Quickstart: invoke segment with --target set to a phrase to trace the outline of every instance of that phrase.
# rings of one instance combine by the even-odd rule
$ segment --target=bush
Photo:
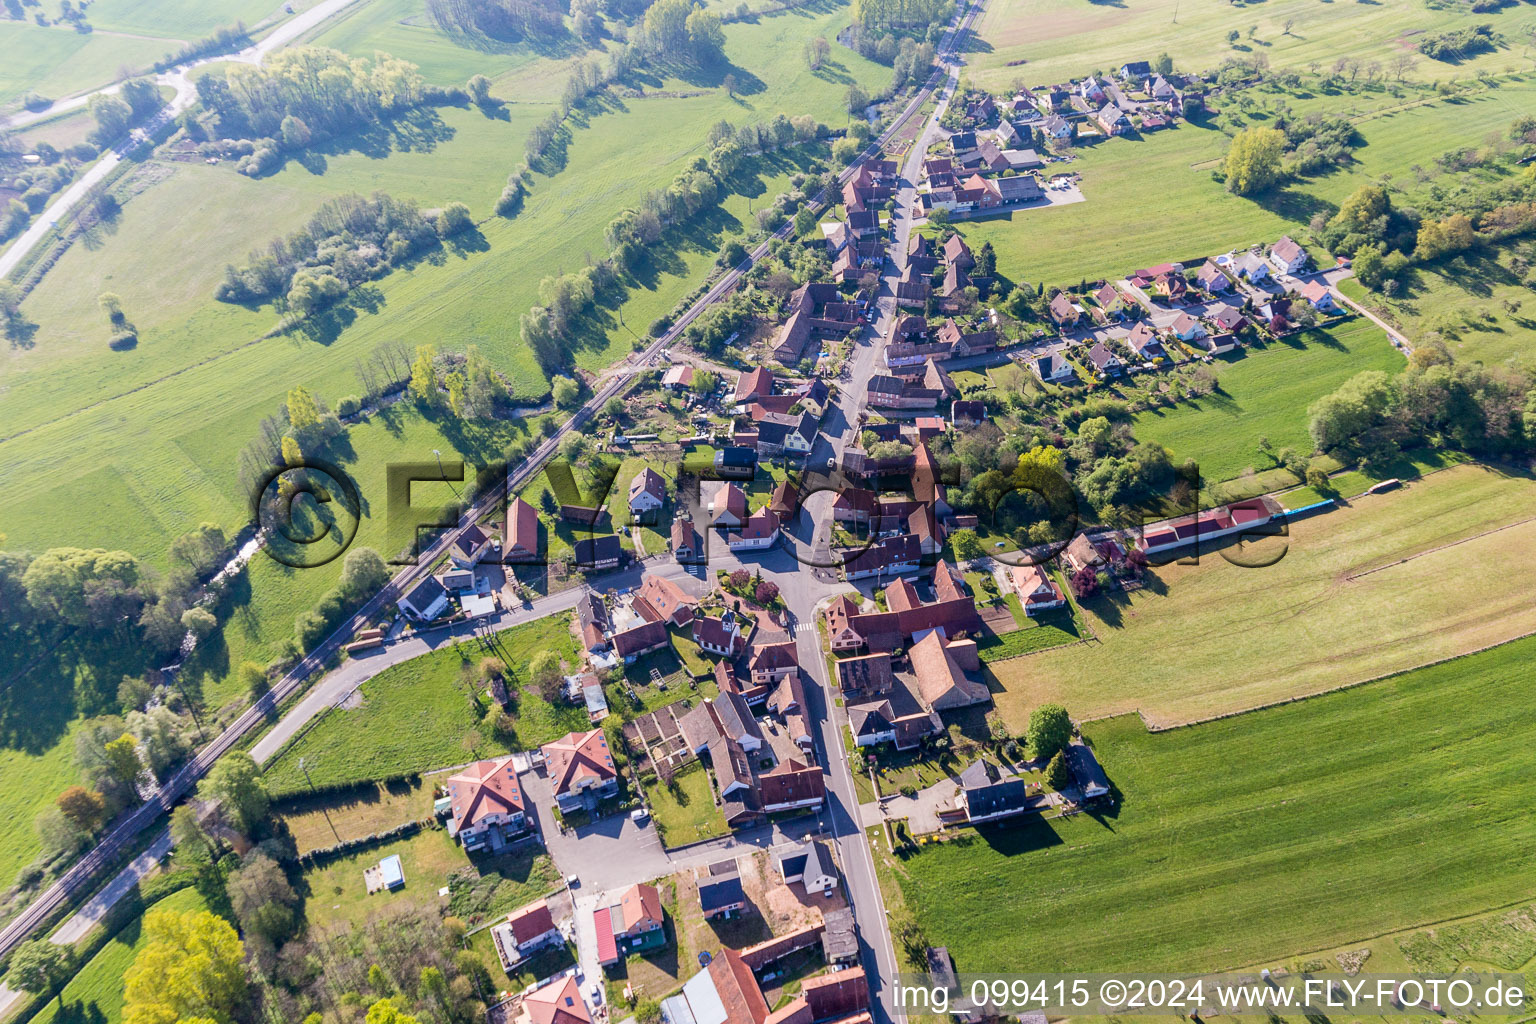
[[[356,414],[361,408],[361,400],[356,396],[349,395],[339,400],[337,407],[337,413],[342,416],[348,416]]]
[[[115,351],[123,351],[135,348],[137,341],[137,336],[134,330],[124,330],[115,333],[111,336],[108,343],[110,348]]]

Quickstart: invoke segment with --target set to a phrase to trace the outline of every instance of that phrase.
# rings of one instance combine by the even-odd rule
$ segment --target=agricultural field
[[[1212,394],[1171,408],[1144,412],[1134,417],[1133,430],[1138,441],[1159,442],[1171,452],[1175,464],[1196,460],[1205,483],[1220,483],[1273,465],[1273,460],[1258,450],[1259,439],[1267,437],[1276,452],[1289,446],[1304,454],[1313,451],[1306,412],[1310,404],[1361,371],[1374,370],[1395,373],[1403,368],[1404,360],[1380,329],[1361,318],[1330,329],[1304,332],[1215,364],[1218,387]]]
[[[1226,59],[1264,55],[1274,67],[1328,66],[1341,59],[1380,64],[1387,74],[1396,75],[1393,62],[1400,55],[1413,52],[1418,36],[1491,23],[1508,41],[1501,49],[1453,64],[1418,58],[1406,76],[1425,81],[1529,65],[1528,36],[1536,21],[1528,7],[1516,6],[1501,12],[1473,13],[1469,6],[1429,5],[1417,0],[1386,0],[1368,5],[1352,3],[1319,4],[1308,0],[1270,0],[1261,6],[1244,5],[1181,7],[1178,0],[1158,0],[1126,7],[1079,0],[1023,0],[1019,3],[989,6],[981,19],[969,59],[971,75],[978,85],[1001,91],[1019,76],[1031,84],[1064,81],[1097,68],[1107,73],[1129,60],[1150,60],[1162,51],[1170,54],[1179,68],[1211,69]],[[1227,39],[1234,30],[1242,36],[1235,44]]]
[[[123,975],[134,960],[143,944],[140,940],[142,921],[140,917],[127,925],[94,956],[84,964],[64,988],[60,998],[48,1003],[28,1020],[27,1024],[73,1024],[78,1021],[93,1024],[117,1024],[122,1019],[124,984]],[[149,909],[160,909],[183,913],[208,909],[197,889],[188,888],[180,890],[153,904]]]
[[[56,724],[60,715],[54,714],[55,729],[46,740],[33,744],[37,749],[19,749],[8,742],[0,752],[0,815],[13,826],[0,831],[0,879],[13,879],[21,868],[32,861],[41,848],[40,840],[31,823],[39,813],[53,805],[56,795],[77,779],[74,758],[74,729]]]
[[[1507,554],[1536,544],[1536,478],[1469,464],[1431,474],[1395,492],[1363,498],[1348,507],[1294,523],[1285,538],[1266,538],[1232,557],[1258,564],[1285,555],[1267,568],[1242,568],[1215,552],[1202,553],[1198,565],[1173,564],[1153,569],[1149,586],[1130,595],[1097,596],[1081,606],[1098,641],[991,664],[997,706],[1011,730],[1021,734],[1035,705],[1058,700],[1078,719],[1139,711],[1152,727],[1165,727],[1307,695],[1474,650],[1536,630],[1536,614],[1527,598],[1536,584],[1536,569]]]
[[[1528,899],[1535,865],[1529,852],[1536,827],[1523,812],[1532,764],[1536,705],[1526,679],[1536,640],[1527,638],[1467,658],[1298,703],[1170,732],[1149,733],[1133,715],[1092,723],[1084,730],[1111,782],[1115,803],[1102,811],[984,832],[971,841],[931,845],[903,861],[881,853],[887,902],[903,899],[932,944],[948,944],[960,971],[1006,970],[1027,962],[1033,970],[1200,971],[1241,968]],[[1443,970],[1461,966],[1453,951]]]
[[[1404,294],[1391,298],[1364,288],[1354,278],[1342,282],[1341,289],[1346,295],[1394,323],[1416,344],[1435,339],[1442,341],[1458,360],[1482,362],[1491,365],[1511,362],[1536,350],[1536,296],[1509,267],[1514,252],[1507,248],[1494,251],[1466,253],[1467,267],[1433,266],[1415,268],[1406,278]]]
[[[297,763],[301,758],[315,787],[384,779],[411,772],[447,767],[538,746],[573,730],[589,728],[584,706],[552,705],[527,688],[522,675],[534,655],[549,649],[575,665],[578,647],[569,627],[569,616],[561,614],[497,633],[489,652],[476,642],[447,647],[385,669],[360,687],[360,703],[335,709],[277,754],[267,768],[268,786],[275,796],[302,793],[308,784]],[[460,673],[489,654],[500,658],[516,675],[515,682],[522,687],[515,700],[516,735],[503,743],[480,722],[491,703],[474,675],[475,708]]]
[[[119,78],[121,69],[143,70],[187,43],[207,36],[217,29],[242,20],[248,28],[269,27],[285,17],[282,0],[97,0],[85,12],[91,31],[82,33],[61,20],[58,0],[43,0],[39,5],[26,8],[27,21],[0,20],[0,111],[13,106],[30,90],[55,100],[105,86]],[[39,27],[32,18],[41,12],[51,24]],[[310,6],[307,2],[293,5],[296,11]]]
[[[1365,144],[1353,150],[1354,162],[1344,169],[1290,183],[1270,193],[1249,198],[1233,196],[1213,177],[1229,138],[1211,119],[1136,138],[1111,139],[1078,148],[1072,163],[1048,165],[1052,174],[1067,170],[1081,175],[1086,202],[955,223],[973,250],[989,240],[996,250],[999,272],[1012,280],[1067,287],[1171,260],[1192,263],[1208,255],[1272,241],[1288,231],[1304,239],[1304,230],[1315,213],[1332,214],[1351,191],[1385,174],[1410,182],[1414,166],[1433,169],[1434,158],[1453,146],[1478,146],[1493,132],[1503,133],[1520,111],[1536,103],[1536,79],[1528,74],[1498,81],[1494,86],[1451,99],[1424,101],[1362,114],[1356,124]],[[1264,124],[1272,114],[1252,110],[1237,123]],[[1318,109],[1340,110],[1319,100]],[[1327,257],[1311,245],[1314,256]]]

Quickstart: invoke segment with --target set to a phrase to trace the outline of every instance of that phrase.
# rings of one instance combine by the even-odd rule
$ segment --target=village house
[[[923,364],[920,375],[896,377],[884,375],[872,375],[867,386],[867,404],[873,408],[916,409],[933,408],[944,399],[954,394],[956,389],[948,374],[929,359]]]
[[[748,905],[737,862],[733,859],[709,865],[706,874],[698,879],[698,889],[701,908],[705,920],[728,919],[734,914],[744,913]]]
[[[813,449],[818,432],[818,419],[807,410],[797,415],[785,413],[771,413],[764,415],[758,425],[758,436],[756,445],[761,456],[770,457],[780,454],[805,455]]]
[[[666,487],[664,478],[652,468],[646,466],[632,480],[629,487],[628,502],[631,515],[637,518],[654,515],[665,503]]]
[[[1077,94],[1088,103],[1097,105],[1105,102],[1106,96],[1104,85],[1097,77],[1090,75],[1082,80],[1077,87]]]
[[[1062,331],[1070,331],[1077,326],[1081,311],[1068,293],[1059,291],[1051,300],[1048,308],[1051,319]]]
[[[780,521],[778,516],[771,508],[765,507],[750,514],[738,528],[726,531],[725,536],[727,547],[734,552],[764,550],[771,547],[777,542],[780,532]]]
[[[578,599],[575,609],[575,624],[583,649],[591,653],[606,650],[609,646],[606,635],[610,628],[610,624],[607,609],[601,597],[589,589],[585,589]]]
[[[1080,741],[1074,741],[1065,749],[1065,758],[1075,784],[1080,790],[1084,799],[1093,799],[1109,794],[1108,780],[1090,747]]]
[[[840,878],[829,847],[820,840],[810,840],[797,847],[786,848],[778,854],[777,868],[784,882],[788,884],[799,882],[807,893],[829,892],[839,884]]]
[[[1106,314],[1115,315],[1121,314],[1125,308],[1126,302],[1125,298],[1119,290],[1111,283],[1107,282],[1093,292],[1093,298],[1095,302]]]
[[[1160,73],[1145,80],[1144,90],[1155,102],[1169,102],[1175,100],[1178,94],[1174,88]]]
[[[618,775],[605,734],[600,728],[582,733],[570,733],[541,747],[547,771],[558,806],[563,812],[594,807],[598,801],[614,796],[618,790]]]
[[[623,556],[622,542],[618,536],[611,534],[597,537],[578,540],[572,547],[573,553],[572,557],[573,565],[582,572],[598,572],[617,568]]]
[[[972,596],[965,591],[963,578],[949,562],[939,562],[934,568],[933,590],[934,601],[923,604],[912,584],[899,578],[886,589],[887,611],[863,613],[851,599],[844,597],[833,601],[824,614],[832,649],[841,652],[866,648],[872,652],[887,652],[906,646],[908,641],[930,631],[937,631],[952,639],[979,631],[981,623]]]
[[[782,677],[774,687],[765,704],[766,709],[781,722],[789,739],[814,761],[814,740],[806,718],[805,690],[801,673],[796,671]]]
[[[1008,573],[1009,582],[1019,598],[1026,615],[1031,616],[1047,611],[1061,608],[1066,604],[1065,594],[1041,565],[1017,565],[1009,568]]]
[[[597,908],[594,913],[598,963],[605,967],[616,964],[629,955],[646,953],[666,946],[664,913],[658,889],[651,885],[642,883],[632,885],[622,893],[618,901],[610,906]]]
[[[825,801],[825,776],[819,766],[802,762],[793,758],[787,758],[773,768],[761,774],[758,779],[760,801],[765,815],[814,810],[821,807]]]
[[[719,486],[709,500],[707,507],[711,526],[717,528],[731,528],[741,526],[748,516],[748,500],[741,488],[733,482],[725,482]]]
[[[1250,533],[1256,536],[1268,536],[1272,532],[1262,529],[1282,511],[1281,506],[1272,498],[1267,495],[1148,525],[1143,529],[1137,546],[1148,556],[1160,555],[1197,542],[1212,542],[1235,534]]]
[[[1101,341],[1096,341],[1088,351],[1087,358],[1091,365],[1100,373],[1106,375],[1118,375],[1124,370],[1124,362],[1116,355]]]
[[[1208,260],[1196,273],[1196,284],[1207,292],[1216,293],[1222,293],[1231,289],[1231,282],[1220,266],[1213,260]]]
[[[673,519],[670,534],[670,546],[674,556],[680,564],[691,564],[702,554],[702,539],[693,524],[691,517],[680,515]]]
[[[452,564],[461,569],[473,569],[496,545],[495,537],[480,528],[479,524],[472,524],[462,532],[449,548],[449,557]]]
[[[1331,313],[1337,311],[1337,307],[1331,291],[1325,284],[1317,280],[1312,280],[1304,284],[1299,291],[1300,297],[1304,299],[1320,312],[1325,313]]]
[[[975,150],[978,144],[975,132],[971,131],[960,131],[952,134],[949,138],[949,142],[952,154],[957,158]]]
[[[437,577],[429,575],[423,578],[402,595],[397,601],[398,610],[408,618],[419,623],[431,622],[442,616],[450,607],[449,594]]]
[[[741,407],[774,393],[775,379],[773,373],[762,366],[739,375],[734,393],[734,404]]]
[[[1170,330],[1180,341],[1189,342],[1208,336],[1209,332],[1199,320],[1187,313],[1180,313],[1170,325]]]
[[[1095,115],[1095,120],[1106,135],[1116,136],[1121,135],[1131,130],[1133,126],[1131,120],[1124,111],[1114,104],[1110,103],[1103,106]]]
[[[787,676],[797,674],[799,666],[796,644],[792,641],[754,645],[748,657],[748,670],[753,684],[764,686],[776,685]]]
[[[986,410],[985,405],[982,401],[958,400],[951,405],[951,424],[957,429],[968,429],[978,425],[986,420]]]
[[[1169,271],[1156,276],[1152,283],[1154,293],[1162,296],[1171,302],[1183,300],[1188,291],[1188,281],[1182,271]]]
[[[807,357],[808,344],[812,339],[832,337],[839,338],[860,327],[857,305],[843,300],[835,285],[828,282],[810,282],[797,289],[789,298],[787,304],[789,314],[776,337],[772,357],[784,366],[792,366]]]
[[[647,573],[633,599],[632,607],[648,621],[659,621],[672,626],[683,626],[691,622],[698,602],[673,580],[655,573]]]
[[[562,944],[565,938],[556,925],[546,900],[539,899],[509,913],[507,919],[491,928],[492,938],[504,970],[509,973],[539,950]]]
[[[884,538],[860,548],[844,549],[838,553],[842,559],[841,570],[844,579],[850,581],[871,578],[883,579],[919,570],[922,554],[920,541],[910,534]]]
[[[734,610],[726,610],[721,617],[695,615],[693,623],[693,639],[705,651],[719,656],[735,658],[746,649],[747,638],[744,632],[744,616],[738,616]]]
[[[1061,140],[1070,139],[1074,133],[1073,124],[1058,114],[1053,113],[1046,117],[1041,130],[1044,135],[1053,140]]]
[[[524,994],[510,1024],[593,1024],[590,1013],[582,997],[574,973],[566,973]]]
[[[1288,236],[1282,236],[1271,248],[1269,256],[1270,263],[1280,272],[1292,275],[1298,274],[1305,268],[1308,261],[1308,255],[1305,250]]]
[[[1270,265],[1262,256],[1253,252],[1246,252],[1234,258],[1231,267],[1236,276],[1253,284],[1258,284],[1270,278],[1271,274]]]
[[[1228,303],[1217,303],[1206,308],[1204,315],[1219,332],[1226,334],[1230,334],[1238,330],[1245,325],[1246,319],[1240,310]]]
[[[541,551],[538,534],[539,528],[538,514],[532,505],[520,497],[514,497],[507,506],[507,515],[502,532],[504,539],[502,557],[504,562],[525,562],[539,558]]]
[[[1060,383],[1071,379],[1075,372],[1070,362],[1059,353],[1052,352],[1029,360],[1028,364],[1030,368],[1043,383]]]
[[[467,852],[490,851],[497,854],[511,842],[527,833],[529,827],[523,795],[511,757],[479,761],[448,778],[446,786],[451,804],[447,833],[459,841]]]
[[[1133,61],[1121,65],[1117,72],[1122,80],[1134,82],[1141,80],[1153,72],[1148,61]]]
[[[1125,343],[1137,356],[1149,361],[1165,356],[1166,352],[1159,338],[1149,323],[1143,321],[1137,323],[1125,338]]]
[[[980,824],[1016,815],[1028,809],[1027,787],[1023,779],[1012,775],[1004,775],[997,765],[983,758],[974,762],[961,772],[959,802],[965,809],[967,821],[971,824]]]

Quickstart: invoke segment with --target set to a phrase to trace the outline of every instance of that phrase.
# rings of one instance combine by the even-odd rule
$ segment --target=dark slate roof
[[[699,893],[701,906],[705,914],[745,902],[745,893],[735,864],[731,861],[728,873],[714,874],[715,866],[711,868],[711,875],[699,881]]]
[[[620,557],[622,550],[622,543],[615,534],[578,541],[573,546],[573,556],[577,565],[591,565],[604,561]]]

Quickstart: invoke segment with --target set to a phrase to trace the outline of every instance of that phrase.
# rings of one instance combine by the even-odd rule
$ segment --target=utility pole
[[[319,795],[316,790],[306,764],[305,758],[301,757],[299,762],[299,766],[305,777],[313,796],[318,798]],[[337,842],[340,843],[340,838],[332,820],[331,820],[327,809],[321,803],[320,808]]]

